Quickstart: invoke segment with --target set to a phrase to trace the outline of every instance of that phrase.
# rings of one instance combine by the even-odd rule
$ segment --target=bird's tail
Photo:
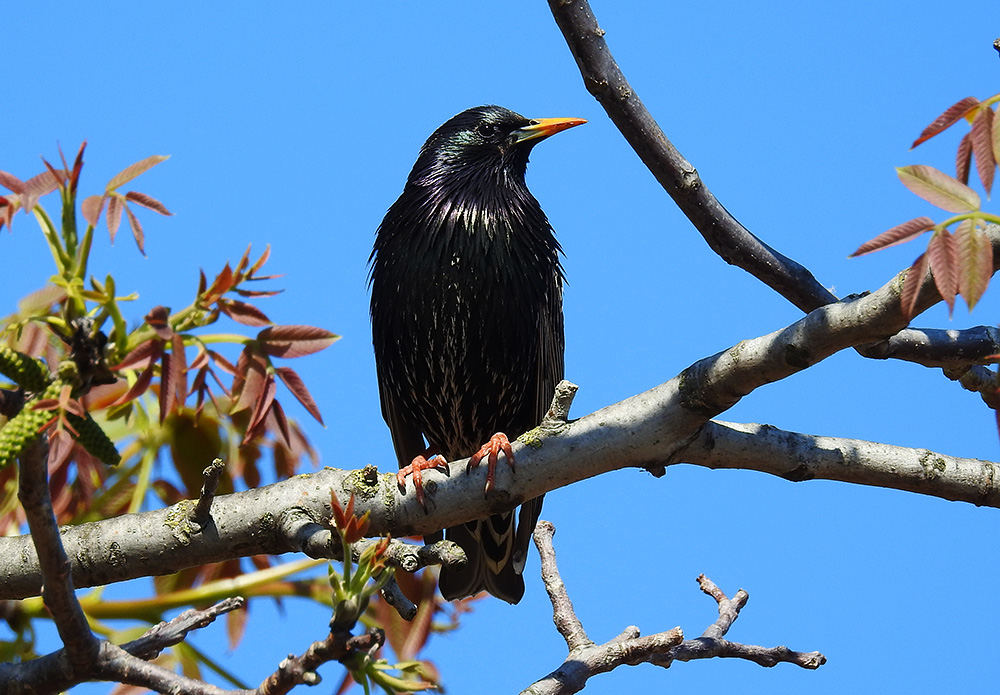
[[[517,515],[517,524],[514,512],[492,515],[486,519],[471,522],[447,529],[446,538],[458,544],[466,552],[467,562],[462,568],[443,567],[440,574],[439,586],[444,599],[451,600],[473,595],[484,590],[496,597],[513,604],[519,603],[525,589],[522,575],[532,532],[541,509],[542,497],[524,503]]]

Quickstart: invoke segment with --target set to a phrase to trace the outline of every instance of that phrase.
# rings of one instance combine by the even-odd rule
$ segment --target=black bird
[[[442,465],[431,452],[451,461],[475,454],[469,468],[488,459],[487,494],[491,486],[498,453],[505,452],[508,464],[514,465],[505,431],[516,437],[541,422],[563,370],[562,271],[559,246],[542,208],[526,187],[524,176],[531,148],[547,136],[586,122],[575,118],[531,120],[499,106],[479,106],[458,114],[439,127],[423,145],[403,191],[381,222],[370,259],[371,314],[382,414],[390,429],[402,476],[412,472],[419,500],[424,501],[419,470]],[[448,529],[446,537],[462,546],[469,559],[462,569],[442,568],[439,582],[441,593],[450,600],[483,591],[516,604],[524,593],[523,571],[529,540],[541,508],[541,496],[522,505],[515,528],[513,511]]]

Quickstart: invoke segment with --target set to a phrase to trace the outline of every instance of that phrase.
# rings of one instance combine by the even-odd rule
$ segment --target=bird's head
[[[522,180],[530,151],[535,144],[556,133],[587,122],[579,118],[561,118],[529,119],[503,107],[490,105],[472,108],[457,114],[437,129],[424,144],[410,177],[410,183],[421,184],[439,183],[443,177],[465,178],[469,176],[480,176],[484,172],[494,172],[499,175]]]

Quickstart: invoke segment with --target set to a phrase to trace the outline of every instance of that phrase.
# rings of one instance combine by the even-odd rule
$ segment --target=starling
[[[424,144],[402,192],[379,226],[370,260],[371,310],[374,348],[383,417],[389,425],[402,476],[412,472],[419,500],[424,501],[419,470],[442,465],[436,454],[449,461],[471,456],[470,468],[487,458],[487,494],[491,486],[498,454],[504,452],[508,465],[514,465],[505,431],[516,437],[541,422],[563,370],[562,271],[559,246],[542,208],[526,187],[524,176],[531,148],[547,136],[586,122],[578,118],[529,119],[499,106],[479,106],[458,114],[439,127]],[[516,524],[513,511],[447,529],[446,537],[461,546],[469,559],[464,568],[442,568],[439,584],[443,596],[450,600],[485,591],[514,604],[524,593],[523,570],[530,538],[541,508],[541,496],[521,505]]]

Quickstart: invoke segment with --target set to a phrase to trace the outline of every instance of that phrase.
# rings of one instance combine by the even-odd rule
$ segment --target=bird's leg
[[[417,499],[423,509],[427,511],[424,497],[422,475],[422,470],[435,469],[447,475],[450,471],[444,457],[438,453],[435,447],[430,447],[422,454],[415,457],[409,465],[400,469],[397,474],[397,484],[401,493],[405,494],[406,484],[406,475],[412,475]]]
[[[502,451],[509,466],[513,472],[515,468],[515,462],[510,441],[504,433],[496,433],[491,438],[481,449],[470,457],[466,471],[468,472],[479,465],[483,458],[487,458],[487,476],[484,494],[488,496],[493,487],[498,454]]]

